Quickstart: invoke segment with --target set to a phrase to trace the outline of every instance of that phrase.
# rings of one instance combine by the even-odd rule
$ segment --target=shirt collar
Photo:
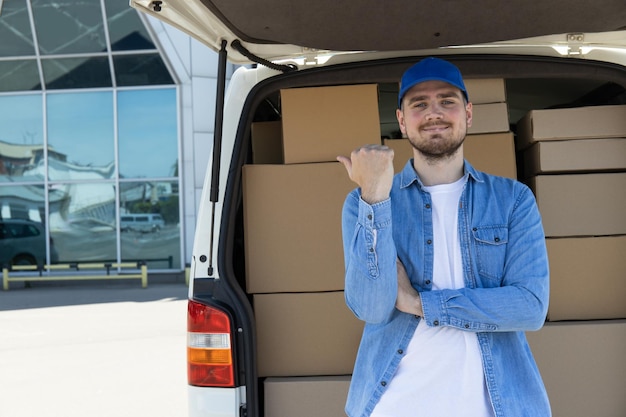
[[[401,172],[399,173],[400,177],[400,187],[403,188],[409,187],[412,183],[417,182],[421,190],[424,186],[419,177],[414,169],[413,164],[413,158],[411,158],[406,164]],[[464,175],[465,175],[477,182],[484,182],[483,175],[485,174],[477,170],[466,160],[464,162]]]

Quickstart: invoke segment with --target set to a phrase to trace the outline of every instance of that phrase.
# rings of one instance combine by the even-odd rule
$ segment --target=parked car
[[[16,219],[0,219],[0,265],[42,265],[47,263],[46,258],[46,237],[44,225],[41,223],[28,220]],[[58,254],[53,244],[53,240],[50,238],[50,263],[58,263]]]
[[[342,274],[339,211],[336,187],[344,187],[345,171],[322,182],[321,167],[333,163],[337,144],[347,140],[346,134],[370,121],[371,112],[360,112],[362,101],[354,99],[334,113],[333,123],[325,118],[334,100],[310,109],[311,96],[288,109],[287,92],[336,87],[375,85],[378,97],[379,141],[397,138],[395,114],[399,78],[404,70],[425,56],[442,56],[458,66],[467,81],[500,80],[504,89],[493,110],[504,115],[504,126],[497,127],[510,138],[505,155],[515,163],[521,119],[534,110],[625,104],[626,100],[626,8],[623,1],[557,1],[393,2],[368,1],[346,4],[312,1],[279,2],[273,1],[130,0],[133,7],[186,32],[220,54],[214,154],[199,208],[190,272],[188,320],[188,360],[189,414],[194,417],[227,417],[326,416],[322,410],[333,401],[341,403],[358,341],[358,324],[351,324],[341,296]],[[622,401],[603,392],[607,388],[557,395],[552,398],[587,416]],[[534,175],[519,148],[512,175],[524,182]],[[225,61],[240,65],[225,88]],[[261,188],[253,171],[265,171],[272,186]],[[476,156],[499,162],[484,142]],[[566,374],[580,365],[580,358],[573,355],[573,362],[563,365]],[[262,210],[250,209],[253,193],[258,192]],[[260,128],[276,129],[266,139],[257,135]],[[314,139],[307,134],[321,126],[326,129]],[[298,149],[298,157],[285,154],[289,145]],[[292,413],[274,411],[290,402]],[[309,393],[306,401],[293,400],[293,395]],[[583,200],[591,189],[583,189],[576,195]],[[593,381],[605,381],[605,375],[593,375]],[[278,152],[264,153],[278,142]],[[574,161],[573,151],[560,156]],[[559,215],[566,216],[575,206],[570,206]],[[474,106],[474,121],[482,113]],[[292,132],[285,132],[286,123],[292,123]],[[610,358],[610,363],[620,363],[621,357]]]

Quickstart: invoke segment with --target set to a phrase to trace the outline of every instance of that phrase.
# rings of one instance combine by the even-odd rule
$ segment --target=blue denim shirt
[[[410,160],[402,171],[395,176],[390,198],[372,206],[360,199],[360,190],[356,189],[349,194],[344,204],[342,226],[346,267],[345,298],[348,306],[365,325],[355,365],[345,412],[351,417],[368,417],[383,394],[397,367],[421,318],[395,309],[397,290],[396,256],[402,261],[413,285],[420,293],[425,321],[428,326],[451,326],[464,331],[477,332],[487,387],[496,417],[546,417],[551,415],[547,394],[523,332],[541,329],[547,313],[549,290],[549,275],[544,233],[535,199],[530,189],[520,182],[479,172],[465,161],[465,171],[469,177],[459,203],[458,225],[465,282],[465,288],[432,290],[433,270],[433,232],[430,194],[424,190]]]

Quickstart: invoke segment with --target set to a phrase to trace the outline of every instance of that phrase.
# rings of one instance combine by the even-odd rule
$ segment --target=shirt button
[[[426,280],[425,283],[426,285],[430,285],[431,281],[430,280]]]
[[[386,381],[382,381],[381,383],[381,387],[382,385],[383,387],[387,385]]]
[[[432,208],[431,207],[431,205],[429,204],[425,204],[425,208],[428,209]]]
[[[467,330],[468,328],[469,330],[470,326],[469,324],[465,324],[464,326]]]
[[[396,352],[399,354],[403,354],[403,351],[404,350],[400,349]]]
[[[429,238],[427,241],[427,245],[428,243],[430,245],[432,242],[431,238],[430,240]]]
[[[500,240],[499,236],[498,238],[497,236],[494,240],[496,241],[494,242],[499,242]]]
[[[372,220],[372,217],[374,217],[370,214],[368,214],[367,218],[369,219],[367,220]]]
[[[433,321],[433,325],[436,326],[440,325],[439,324],[439,322],[440,321],[437,320]]]

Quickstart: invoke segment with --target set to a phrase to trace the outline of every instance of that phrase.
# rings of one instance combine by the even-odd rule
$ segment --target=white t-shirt
[[[481,355],[476,334],[449,327],[429,327],[421,320],[408,346],[407,351],[388,387],[370,417],[493,417],[493,413],[485,383]],[[456,288],[464,287],[464,282],[460,244],[458,234],[458,204],[467,176],[454,183],[424,188],[431,194],[432,202],[434,243],[433,289]]]

